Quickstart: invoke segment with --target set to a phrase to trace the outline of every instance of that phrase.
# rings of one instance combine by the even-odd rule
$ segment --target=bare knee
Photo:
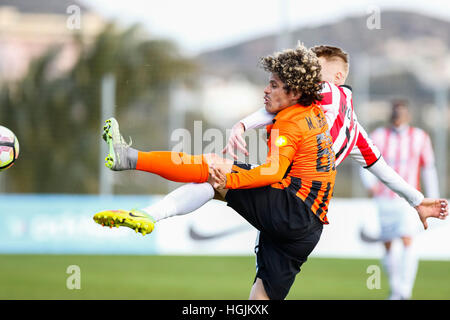
[[[270,300],[265,290],[262,280],[259,278],[258,277],[252,287],[250,294],[249,300]]]
[[[408,236],[404,236],[401,238],[404,246],[407,247],[411,245],[412,243],[412,237]]]

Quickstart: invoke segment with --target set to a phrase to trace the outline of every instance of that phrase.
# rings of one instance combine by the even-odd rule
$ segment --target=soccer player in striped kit
[[[448,212],[447,204],[445,199],[427,198],[419,191],[409,184],[386,163],[377,147],[368,136],[365,130],[359,123],[353,108],[352,93],[351,88],[345,85],[349,70],[348,55],[342,49],[332,46],[322,45],[311,48],[318,56],[322,69],[322,79],[324,83],[322,92],[323,96],[321,106],[326,116],[333,142],[333,147],[336,157],[336,167],[346,158],[349,157],[365,169],[374,175],[391,190],[406,200],[410,205],[416,209],[426,230],[427,223],[423,216],[432,216],[431,211],[438,212],[440,207],[440,216],[434,215],[442,220]],[[262,108],[235,124],[227,146],[223,151],[228,153],[237,159],[234,153],[235,148],[248,155],[242,135],[246,130],[271,124],[275,115],[268,113]]]
[[[385,252],[383,259],[383,265],[388,275],[391,292],[389,299],[410,299],[411,297],[418,266],[418,259],[415,253],[413,243],[413,236],[416,230],[411,207],[369,173],[362,171],[363,182],[376,201],[380,224],[380,240],[384,242]],[[374,143],[380,146],[383,157],[386,161],[403,179],[420,190],[420,175],[427,197],[439,198],[437,171],[434,162],[434,154],[429,135],[424,130],[409,125],[411,119],[407,101],[392,101],[392,112],[389,126],[377,128],[370,136]],[[396,239],[401,239],[402,246],[400,251],[392,250],[392,242]]]

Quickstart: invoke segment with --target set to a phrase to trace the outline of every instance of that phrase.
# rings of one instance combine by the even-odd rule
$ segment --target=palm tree
[[[183,58],[174,44],[164,40],[149,40],[142,35],[138,25],[121,31],[111,22],[98,36],[93,44],[87,44],[77,36],[75,40],[81,52],[72,70],[56,77],[49,77],[53,62],[58,55],[60,48],[53,48],[31,63],[28,73],[18,82],[6,84],[0,89],[0,122],[15,132],[19,140],[21,148],[20,156],[13,169],[5,171],[7,192],[78,193],[96,193],[98,189],[98,151],[100,127],[103,119],[100,119],[100,89],[102,77],[106,74],[113,74],[116,79],[116,88],[117,118],[124,117],[131,112],[139,114],[143,110],[157,108],[160,118],[157,124],[163,128],[169,115],[167,113],[168,89],[174,79],[186,79],[195,72],[195,65],[191,60]],[[159,137],[156,129],[155,140],[166,141],[166,131],[162,131],[163,137]]]

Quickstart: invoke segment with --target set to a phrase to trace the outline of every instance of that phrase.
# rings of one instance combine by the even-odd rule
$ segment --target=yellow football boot
[[[154,229],[156,221],[150,216],[142,211],[135,209],[130,210],[108,210],[100,212],[95,214],[93,218],[95,222],[104,226],[115,227],[124,226],[132,229],[136,231],[136,233],[140,232],[144,235],[151,233]]]

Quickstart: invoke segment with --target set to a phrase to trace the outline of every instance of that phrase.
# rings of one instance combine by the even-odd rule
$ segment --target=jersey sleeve
[[[340,95],[341,95],[338,87],[328,82],[323,82],[322,86],[322,90],[320,92],[322,96],[322,99],[320,103],[330,129],[331,130],[332,125],[335,121],[339,113],[339,107]]]
[[[439,198],[439,188],[437,171],[436,166],[432,165],[427,167],[422,168],[421,175],[426,196],[430,198]]]
[[[376,187],[377,184],[379,180],[378,180],[374,174],[372,174],[369,170],[362,168],[364,167],[359,167],[359,172],[361,180],[363,185],[366,189],[371,190]]]
[[[226,188],[229,189],[255,188],[271,184],[282,180],[284,175],[293,159],[299,145],[302,139],[302,133],[299,127],[294,121],[277,120],[270,131],[270,142],[268,155],[266,163],[248,171],[227,174],[227,181]]]
[[[424,132],[424,140],[423,145],[421,149],[420,159],[421,171],[421,176],[423,183],[424,188],[426,193],[428,197],[435,198],[439,198],[439,190],[438,177],[434,159],[434,154],[430,138],[428,134]]]
[[[272,156],[267,159],[266,163],[247,171],[242,171],[238,173],[230,173],[226,175],[227,178],[226,189],[241,189],[256,188],[268,185],[282,180],[291,162],[289,159],[283,156]]]
[[[275,116],[274,114],[269,113],[264,109],[266,108],[262,108],[257,111],[251,114],[240,121],[244,126],[246,130],[256,128],[270,124],[271,124]]]
[[[382,156],[378,161],[368,168],[366,169],[371,173],[389,188],[400,196],[404,198],[410,205],[414,207],[420,204],[424,200],[424,195],[410,185],[392,168],[384,161]],[[366,182],[363,178],[363,182],[366,186],[371,187],[366,176]]]
[[[420,165],[423,167],[434,166],[434,154],[431,142],[431,140],[428,134],[424,132],[424,138],[420,156]]]
[[[354,146],[349,155],[349,157],[355,161],[360,165],[365,168],[367,168],[371,166],[381,157],[381,153],[377,147],[370,138],[362,126],[357,121],[356,123],[357,128],[357,133],[356,142]]]
[[[278,120],[273,126],[270,132],[269,156],[278,154],[282,155],[291,160],[292,160],[303,138],[303,135],[301,130],[297,123],[293,121],[283,120]]]

